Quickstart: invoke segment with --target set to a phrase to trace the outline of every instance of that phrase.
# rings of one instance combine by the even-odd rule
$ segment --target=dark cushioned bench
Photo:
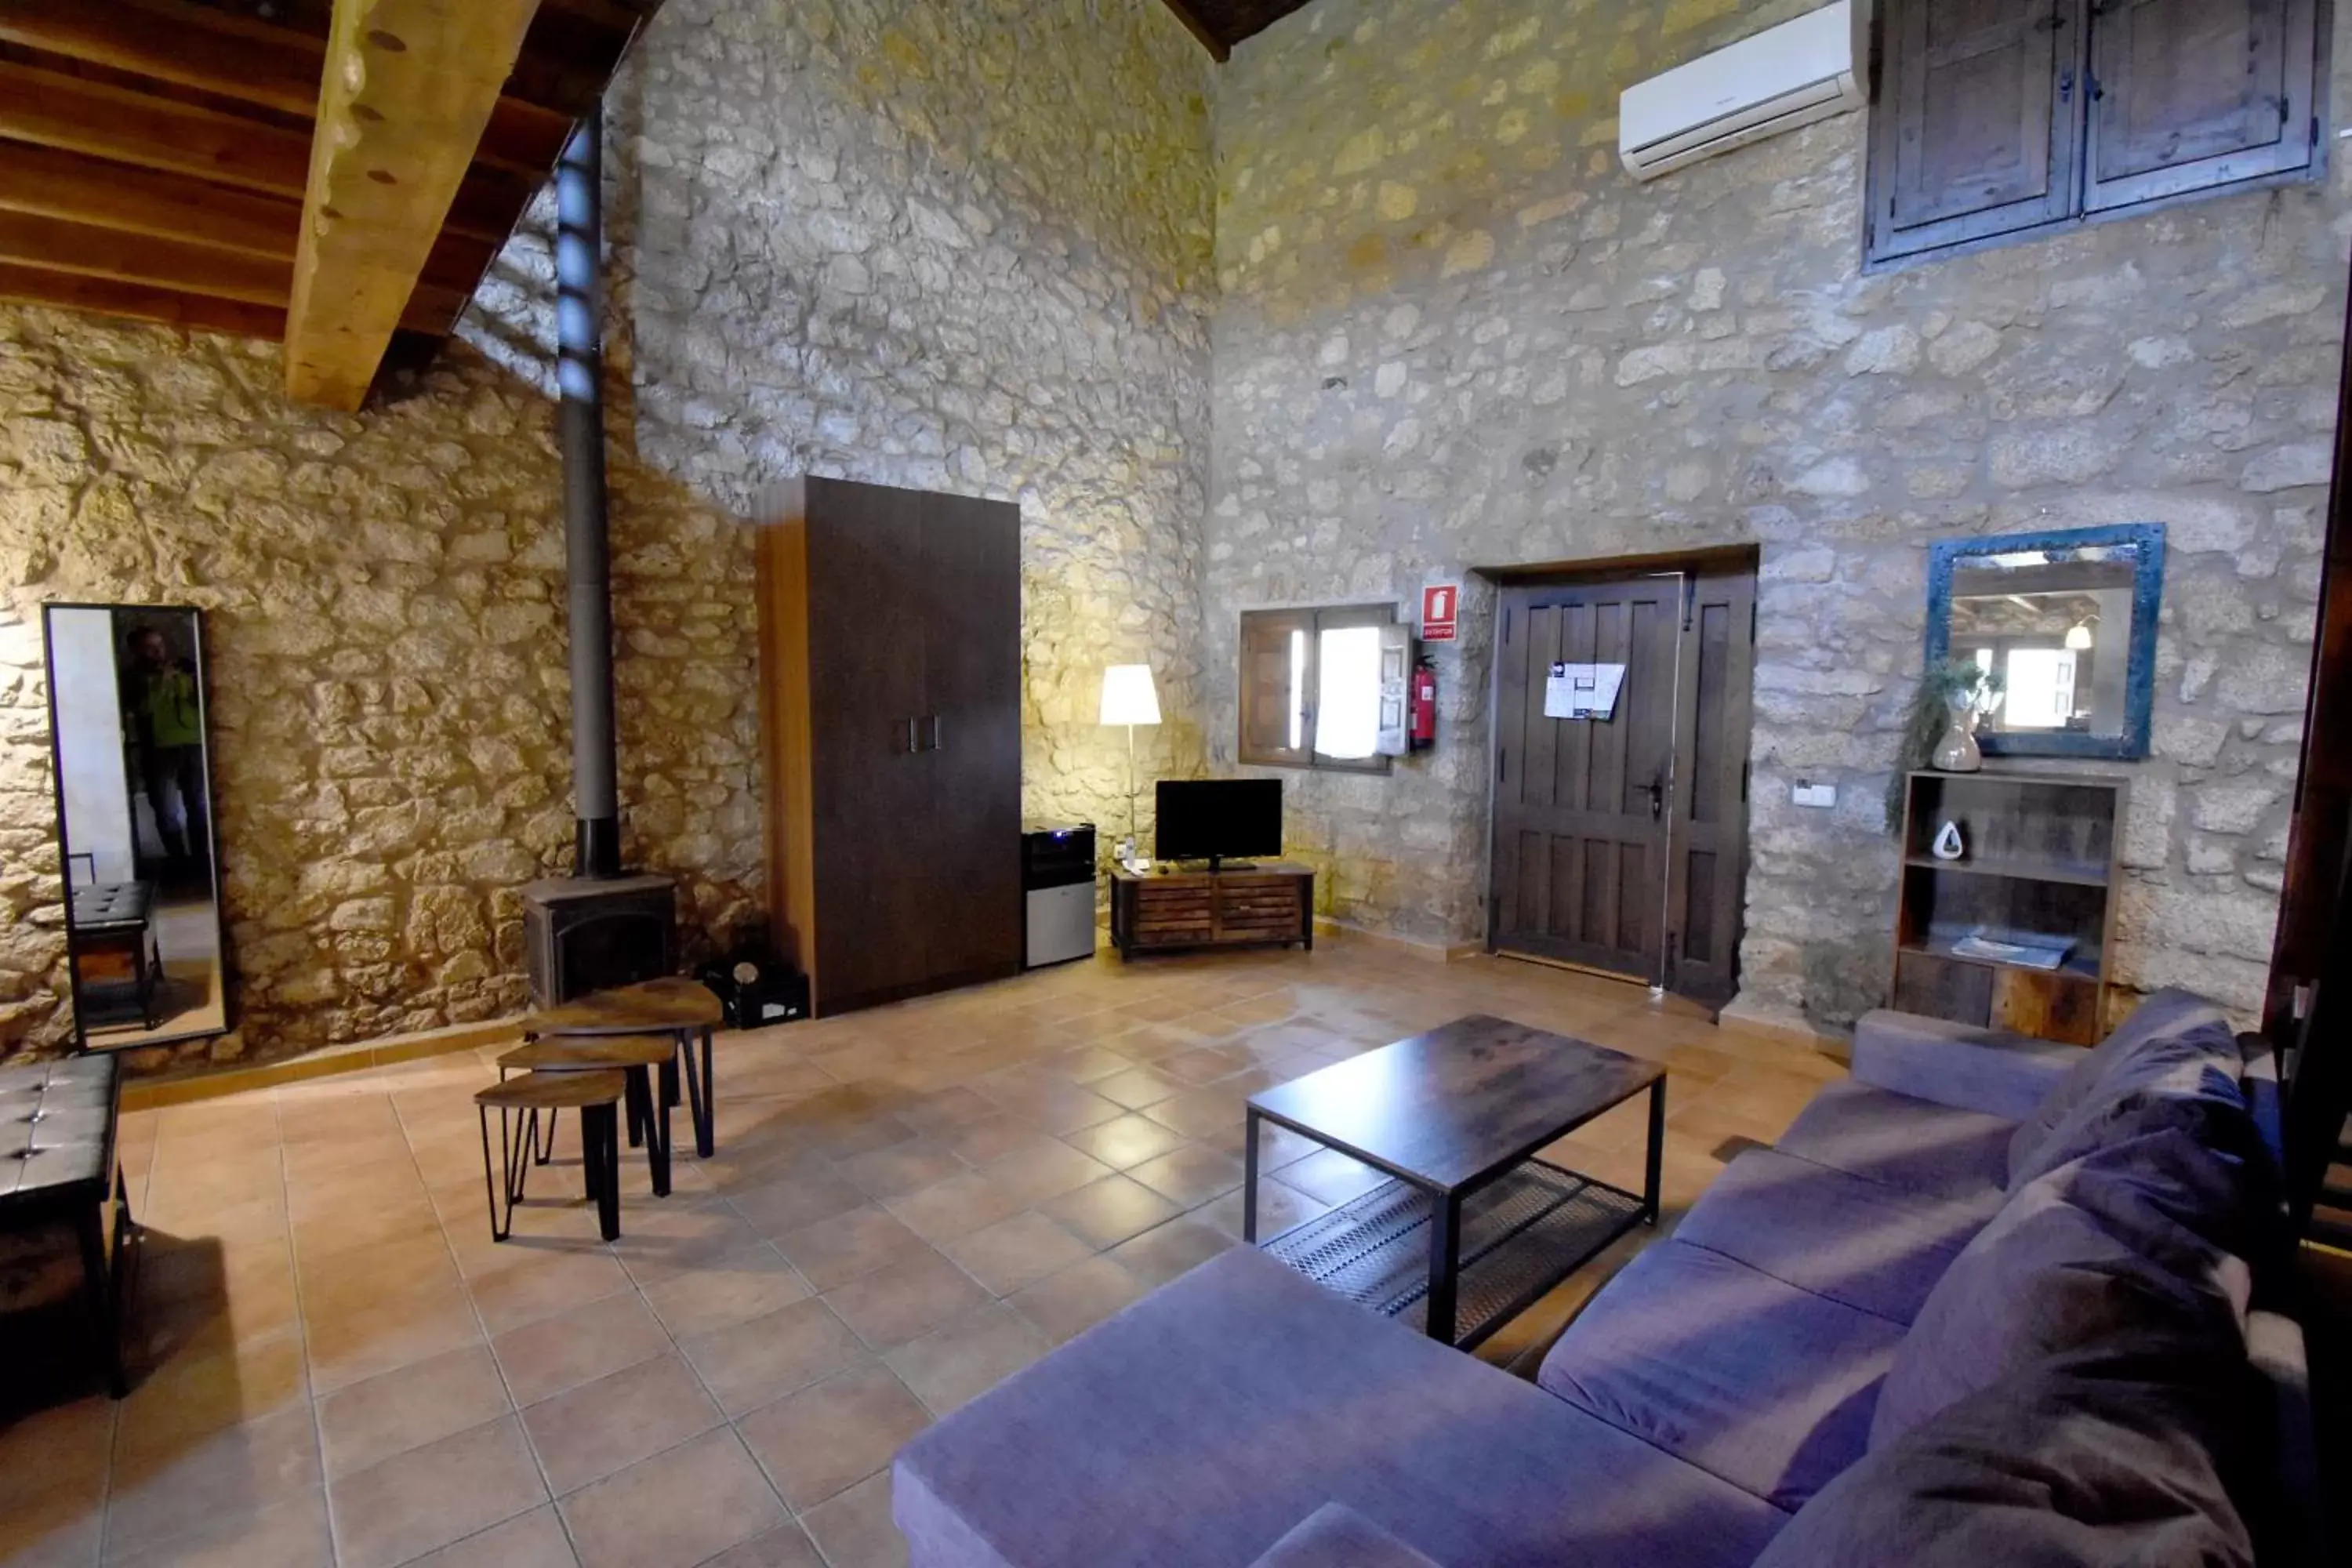
[[[111,1056],[86,1056],[68,1060],[0,1068],[0,1233],[18,1233],[55,1226],[70,1226],[81,1251],[84,1303],[113,1393],[120,1398],[124,1391],[119,1330],[122,1272],[132,1234],[125,1187],[115,1154],[120,1082],[118,1060]],[[108,1235],[110,1195],[114,1208],[111,1246]]]

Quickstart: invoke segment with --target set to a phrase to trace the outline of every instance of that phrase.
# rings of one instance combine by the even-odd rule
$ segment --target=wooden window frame
[[[2309,0],[2310,37],[2298,29],[2290,33],[2288,93],[2294,115],[2309,115],[2309,160],[2285,169],[2192,184],[2200,163],[2156,172],[2122,183],[2147,195],[2119,195],[2116,183],[2103,187],[2095,176],[2095,28],[2105,0],[2061,0],[2075,47],[2063,53],[2058,68],[2075,76],[2071,104],[2061,105],[2070,139],[2053,149],[2056,172],[2068,184],[2064,216],[2005,227],[1979,226],[1969,233],[1968,217],[1934,226],[1960,235],[1931,244],[1892,228],[1887,222],[1900,128],[1895,122],[1891,74],[1897,65],[1888,38],[1894,8],[1882,2],[1874,6],[1868,35],[1870,94],[1864,153],[1865,175],[1863,274],[1889,273],[2071,232],[2090,225],[2138,216],[2227,195],[2325,183],[2331,163],[2330,99],[2335,0]],[[2205,161],[2210,167],[2235,162],[2227,157]]]
[[[1382,753],[1365,759],[1336,759],[1321,755],[1316,751],[1320,637],[1325,631],[1396,625],[1397,610],[1393,604],[1359,604],[1241,611],[1239,646],[1240,670],[1236,760],[1244,765],[1387,775],[1391,772],[1391,758]],[[1255,630],[1262,637],[1305,632],[1305,664],[1297,683],[1302,695],[1302,744],[1297,748],[1255,746],[1251,740],[1255,720],[1262,717],[1255,710],[1249,668]]]

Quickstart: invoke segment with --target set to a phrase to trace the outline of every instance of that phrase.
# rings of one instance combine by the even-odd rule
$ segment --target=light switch
[[[1834,808],[1837,802],[1837,788],[1832,784],[1815,784],[1800,782],[1793,788],[1793,802],[1797,806],[1813,808]]]

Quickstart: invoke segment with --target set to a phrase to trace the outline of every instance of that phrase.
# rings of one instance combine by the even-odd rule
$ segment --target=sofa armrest
[[[1435,1562],[1343,1503],[1327,1503],[1293,1529],[1255,1562],[1251,1568],[1441,1568]]]
[[[2084,1057],[2081,1048],[1883,1008],[1865,1015],[1856,1025],[1852,1064],[1852,1078],[1869,1086],[1958,1109],[1974,1110],[2017,1121],[2029,1117],[2066,1071]]]

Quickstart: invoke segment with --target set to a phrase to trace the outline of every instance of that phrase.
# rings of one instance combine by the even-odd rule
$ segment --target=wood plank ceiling
[[[256,337],[285,338],[333,0],[0,0],[0,298]],[[597,101],[625,50],[661,0],[542,0],[402,312],[395,358],[412,363],[439,346],[582,117]]]
[[[1168,5],[1220,62],[1228,58],[1232,47],[1306,5],[1309,0],[1165,0]]]

